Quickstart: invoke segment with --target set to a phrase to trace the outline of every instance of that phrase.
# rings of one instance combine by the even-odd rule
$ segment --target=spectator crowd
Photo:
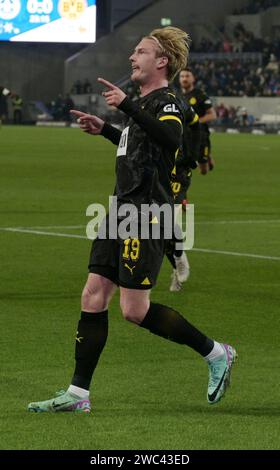
[[[252,0],[248,5],[240,9],[235,9],[233,13],[235,15],[252,14],[256,14],[266,10],[269,8],[274,7],[279,7],[279,0]]]
[[[280,96],[280,68],[279,64],[280,58],[280,39],[275,39],[256,37],[252,32],[247,30],[242,23],[237,23],[229,35],[225,33],[224,28],[220,29],[220,39],[214,42],[203,37],[199,44],[192,43],[190,58],[190,65],[193,70],[199,88],[206,86],[208,94],[212,96],[226,96],[275,97]],[[275,5],[280,5],[280,0],[254,0],[241,12],[255,13]],[[71,94],[84,94],[92,92],[92,84],[86,78],[84,81],[76,80],[71,89]],[[219,56],[208,58],[204,56],[196,57],[191,53],[224,53],[223,58]],[[241,55],[244,53],[256,53],[250,58]],[[128,95],[134,95],[135,91],[132,84],[132,90],[127,90]],[[232,53],[239,53],[233,57]]]
[[[64,98],[60,93],[56,98],[46,105],[49,112],[55,121],[63,121],[70,122],[72,121],[72,117],[70,113],[70,109],[73,109],[75,106],[74,102],[71,97],[68,93]]]
[[[271,59],[265,67],[261,66],[256,62],[252,61],[228,60],[206,60],[202,62],[192,62],[191,66],[195,76],[198,87],[204,87],[207,83],[207,93],[213,96],[258,96],[271,97],[280,96],[279,64],[272,54]]]
[[[255,119],[253,115],[249,114],[246,108],[241,106],[236,107],[232,106],[227,106],[223,103],[221,103],[215,107],[217,118],[214,125],[228,126],[247,127],[251,126],[255,123]]]
[[[76,94],[78,95],[83,94],[87,94],[92,93],[92,85],[88,78],[87,80],[86,78],[83,82],[79,79],[75,81],[71,89],[71,94]]]
[[[280,56],[280,39],[271,41],[269,37],[263,38],[257,38],[251,31],[247,31],[242,23],[235,24],[231,38],[221,30],[221,38],[215,42],[203,37],[199,44],[193,44],[191,50],[192,52],[207,53],[215,53],[220,52],[225,53],[248,52],[259,53],[263,54],[263,62],[266,63],[270,55],[274,54],[279,60]]]
[[[214,96],[260,96],[269,97],[280,96],[280,78],[279,74],[280,70],[279,64],[280,54],[280,40],[276,40],[272,41],[268,38],[256,38],[252,32],[247,31],[241,23],[235,25],[231,40],[225,34],[222,41],[214,43],[204,38],[197,47],[192,48],[192,52],[219,52],[228,53],[228,59],[205,59],[201,62],[192,61],[191,65],[198,81],[198,86],[207,82],[207,89],[208,93]],[[249,52],[261,54],[261,62],[254,59],[243,60],[241,56],[238,60],[229,55],[234,52]]]

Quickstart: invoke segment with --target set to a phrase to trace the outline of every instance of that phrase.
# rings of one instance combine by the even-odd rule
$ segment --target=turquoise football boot
[[[67,391],[62,390],[56,393],[56,397],[45,401],[37,402],[33,402],[28,405],[27,410],[33,412],[79,412],[90,413],[91,407],[89,399],[83,399],[72,394]]]
[[[237,354],[235,349],[231,346],[226,344],[221,344],[224,350],[223,356],[208,362],[209,372],[209,379],[207,397],[208,403],[213,404],[219,402],[224,395],[226,391],[230,384],[231,372],[232,367],[237,358]]]

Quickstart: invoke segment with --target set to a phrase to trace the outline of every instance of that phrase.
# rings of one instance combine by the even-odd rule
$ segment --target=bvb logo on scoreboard
[[[60,0],[59,2],[58,9],[60,16],[69,20],[75,20],[79,18],[86,10],[88,5],[86,0]]]

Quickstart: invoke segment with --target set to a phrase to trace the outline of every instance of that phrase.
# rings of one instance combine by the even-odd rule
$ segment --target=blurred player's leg
[[[188,259],[184,250],[180,256],[176,256],[176,249],[174,253],[174,258],[176,267],[177,277],[179,282],[182,283],[186,282],[190,274],[190,268],[189,264]]]
[[[177,233],[177,237],[168,245],[168,249],[166,254],[173,268],[173,271],[171,275],[170,292],[176,292],[182,289],[182,283],[186,282],[190,274],[190,266],[186,255],[183,250],[176,250],[176,241],[183,240],[182,236],[178,238],[178,232],[181,230],[178,224],[176,229]],[[174,179],[172,184],[175,206],[175,211],[174,218],[176,222],[178,220],[181,212],[186,210],[187,198],[187,191],[191,183],[191,179],[192,173],[190,169],[181,169]]]
[[[212,171],[213,170],[215,166],[215,162],[213,158],[210,156],[209,155],[208,162],[209,171]]]

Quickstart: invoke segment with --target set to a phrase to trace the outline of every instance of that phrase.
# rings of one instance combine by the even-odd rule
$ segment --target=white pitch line
[[[206,225],[211,224],[209,225],[243,224],[266,224],[264,223],[272,224],[276,223],[276,224],[280,223],[280,219],[260,219],[258,220],[215,220],[195,221],[195,225]],[[24,227],[26,226],[10,227],[0,227],[0,230],[12,230],[16,229],[21,230],[28,230],[32,229],[36,230],[45,229],[82,229],[86,228],[86,225],[51,225],[49,226],[32,226]]]
[[[269,256],[263,255],[251,254],[247,253],[243,253],[227,251],[218,250],[204,249],[194,248],[190,251],[204,252],[207,253],[211,253],[218,254],[236,256],[243,257],[247,257],[261,259],[267,259],[271,260],[280,261],[280,257]]]
[[[261,255],[246,253],[233,252],[229,251],[215,250],[207,249],[193,248],[191,251],[210,253],[226,255],[234,256],[245,257],[260,259],[265,259],[277,261],[280,261],[280,257],[269,256]],[[26,233],[38,235],[54,236],[61,237],[69,238],[88,239],[86,236],[77,235],[73,234],[67,234],[55,232],[47,232],[36,230],[23,229],[17,228],[0,228],[0,230],[4,231],[13,232]]]
[[[264,220],[266,219],[260,220],[262,219],[258,220],[227,220],[217,221],[219,220],[213,221],[195,221],[195,225],[197,224],[201,225],[208,224],[218,225],[219,224],[263,224],[268,223],[272,224],[276,223],[280,223],[280,219],[272,219]]]
[[[38,230],[34,230],[17,228],[1,228],[0,230],[5,231],[12,232],[27,233],[39,235],[55,236],[59,237],[76,238],[83,239],[87,239],[87,237],[85,236],[77,235],[73,234],[69,234],[54,232],[46,232]]]
[[[85,225],[54,225],[50,226],[30,226],[26,227],[22,226],[16,227],[7,227],[5,228],[25,229],[23,230],[28,229],[77,229],[84,228],[87,226]],[[1,227],[4,228],[6,227]]]

